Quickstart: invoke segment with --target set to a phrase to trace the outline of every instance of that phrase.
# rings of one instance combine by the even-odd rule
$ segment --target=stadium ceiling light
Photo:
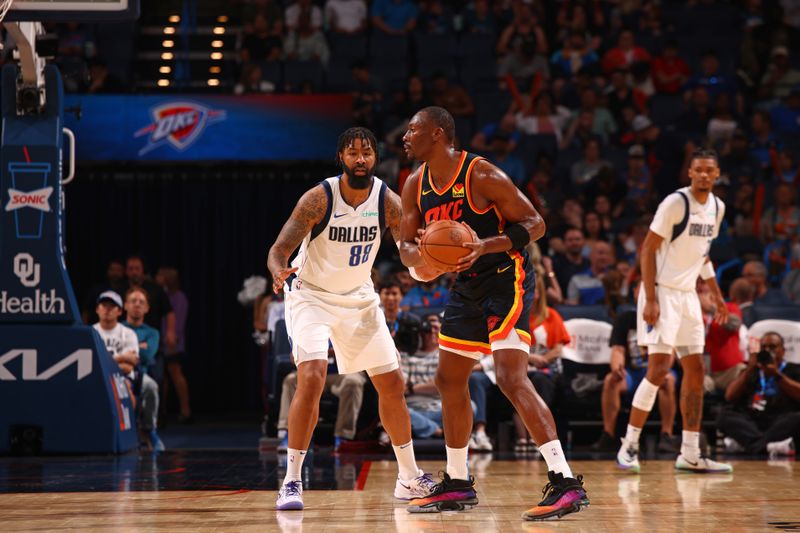
[[[221,15],[217,17],[217,22],[222,23],[227,23],[228,21],[228,16],[224,15]]]
[[[214,27],[212,31],[215,35],[223,35],[225,32],[225,28],[223,27]]]
[[[219,86],[220,84],[220,80],[215,78],[211,78],[213,79],[208,79],[207,82],[208,86]]]
[[[174,58],[174,54],[171,52],[165,52],[161,54],[161,59],[164,60],[171,60]]]
[[[159,79],[157,83],[158,86],[161,87],[166,87],[170,85],[170,81],[167,79]]]
[[[175,34],[176,33],[176,29],[174,27],[168,26],[163,28],[163,33],[169,35]]]
[[[162,43],[162,47],[166,48],[170,48],[174,47],[174,43],[175,44],[173,40],[164,40]]]
[[[180,22],[180,16],[178,15],[173,15],[168,18],[168,20],[169,22],[174,24]]]
[[[212,40],[211,46],[214,48],[222,48],[223,46],[223,41],[219,40],[214,40],[213,42]]]
[[[164,65],[159,67],[159,73],[163,74],[167,74],[171,73],[171,67],[166,65]]]
[[[223,56],[224,55],[220,52],[213,52],[210,54],[210,58],[213,60],[221,60]]]
[[[209,73],[213,74],[217,74],[221,73],[221,67],[219,66],[211,66],[209,69]]]

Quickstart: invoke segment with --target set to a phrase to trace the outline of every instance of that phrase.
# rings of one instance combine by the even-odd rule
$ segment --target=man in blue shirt
[[[605,272],[614,262],[613,250],[606,241],[596,241],[592,246],[590,254],[590,268],[583,272],[572,276],[567,289],[567,303],[573,305],[593,305],[602,304],[605,294],[602,277]]]
[[[158,330],[144,323],[144,317],[149,310],[149,303],[148,296],[144,289],[135,287],[128,290],[126,294],[124,307],[126,312],[126,320],[121,323],[133,330],[136,334],[139,341],[139,347],[140,367],[143,372],[147,372],[155,365],[155,357],[159,347],[160,338],[160,334]]]
[[[144,318],[149,310],[149,297],[145,289],[138,287],[132,287],[126,292],[124,306],[126,313],[126,320],[121,323],[135,332],[139,343],[139,361],[138,372],[149,374],[148,370],[153,367],[159,346],[160,334],[158,330],[144,323]],[[159,387],[153,379],[143,379],[141,387],[140,426],[147,434],[154,451],[164,451],[165,447],[157,433],[157,417],[159,406]]]

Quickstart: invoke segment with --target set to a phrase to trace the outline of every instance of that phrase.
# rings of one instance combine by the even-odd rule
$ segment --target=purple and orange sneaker
[[[582,476],[578,474],[577,478],[564,478],[563,474],[548,471],[549,482],[543,489],[543,500],[536,506],[523,513],[522,517],[526,520],[535,521],[557,519],[569,513],[578,512],[589,505],[589,501],[583,486]]]
[[[434,513],[444,511],[460,511],[470,509],[478,504],[478,499],[474,487],[474,479],[471,475],[468,480],[452,479],[447,473],[443,473],[442,481],[434,486],[430,495],[424,498],[411,500],[406,510],[410,513]]]

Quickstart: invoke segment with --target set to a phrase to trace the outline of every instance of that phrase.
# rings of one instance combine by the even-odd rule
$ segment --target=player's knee
[[[669,362],[653,361],[648,362],[647,378],[651,383],[659,385],[662,384],[668,374],[670,369]]]
[[[462,382],[453,376],[439,370],[436,374],[434,382],[441,395],[445,396],[458,393],[462,390],[467,388],[467,382]]]
[[[326,367],[319,368],[317,366],[306,363],[299,367],[297,380],[298,388],[298,393],[305,391],[311,394],[317,394],[321,395],[326,383]],[[298,386],[302,383],[302,387]]]
[[[691,355],[681,359],[681,363],[684,373],[684,380],[688,378],[693,379],[691,378],[702,380],[705,373],[705,367],[703,357],[699,355]]]
[[[504,371],[498,369],[496,376],[498,386],[505,395],[508,396],[512,395],[522,388],[527,386],[531,386],[530,382],[525,373],[521,376],[516,373]]]
[[[668,372],[665,377],[663,382],[660,388],[661,391],[669,392],[673,392],[675,389],[676,382],[674,374],[670,372]]]

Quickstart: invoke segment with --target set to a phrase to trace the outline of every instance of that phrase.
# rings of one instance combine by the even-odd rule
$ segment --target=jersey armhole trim
[[[312,229],[310,236],[310,240],[314,239],[322,232],[329,222],[332,210],[333,196],[331,186],[327,180],[323,180],[321,183],[326,194],[327,198],[327,205],[325,213],[322,219]]]
[[[685,208],[684,215],[681,221],[673,226],[670,242],[672,242],[682,234],[685,230],[688,224],[690,207],[688,198],[686,194],[682,191],[677,191],[683,200],[684,206]]]
[[[427,163],[423,163],[421,170],[418,176],[417,195],[417,203],[420,214],[422,211],[421,206],[422,188],[423,180],[426,174],[427,170]]]
[[[383,182],[380,189],[378,202],[379,220],[379,235],[382,236],[386,229],[385,210],[385,197],[387,190],[387,186],[385,182]]]

